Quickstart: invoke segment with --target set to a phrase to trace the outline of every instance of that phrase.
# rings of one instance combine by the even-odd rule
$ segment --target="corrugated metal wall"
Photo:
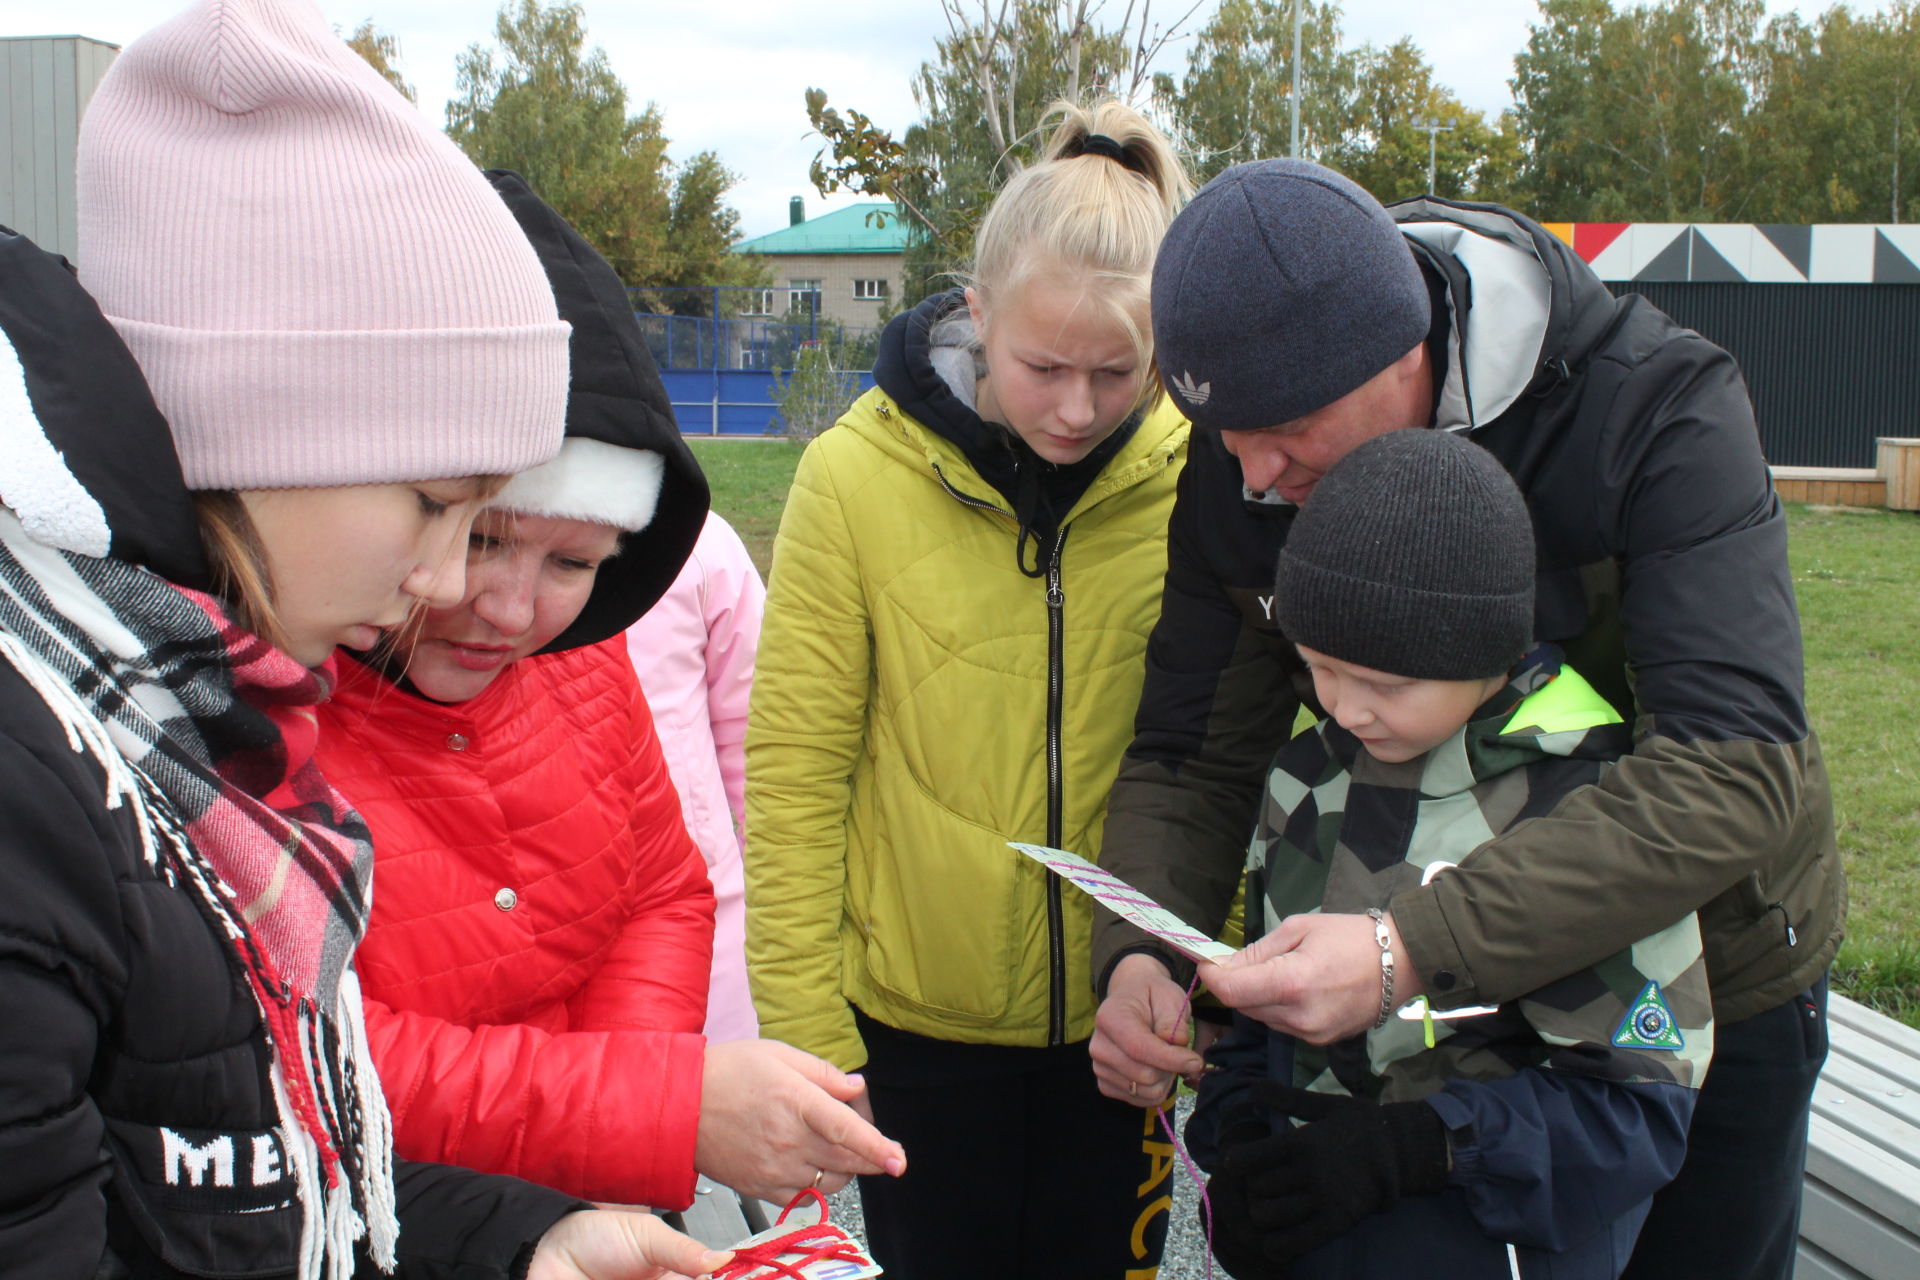
[[[1767,461],[1780,466],[1873,467],[1876,436],[1920,436],[1920,285],[1631,282],[1609,285],[1617,294],[1639,293],[1679,321],[1731,351],[1749,382]]]
[[[43,248],[72,257],[76,254],[74,170],[79,121],[99,82],[118,51],[116,46],[83,37],[0,38],[0,110],[6,113],[0,128],[0,223],[28,236]]]

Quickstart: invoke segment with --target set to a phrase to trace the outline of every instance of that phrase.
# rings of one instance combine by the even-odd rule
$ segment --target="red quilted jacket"
[[[358,958],[372,1046],[394,1116],[397,1149],[402,1155],[511,1174],[593,1200],[681,1208],[692,1199],[714,902],[702,858],[687,834],[655,732],[619,636],[600,644],[515,662],[476,700],[448,706],[418,698],[343,656],[339,689],[322,710],[319,759],[326,774],[368,819],[376,847],[375,910]]]

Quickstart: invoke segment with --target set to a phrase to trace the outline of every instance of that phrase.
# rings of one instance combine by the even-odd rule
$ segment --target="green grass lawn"
[[[1794,506],[1789,508],[1792,565],[1805,636],[1809,709],[1832,779],[1840,845],[1847,862],[1850,895],[1848,937],[1835,969],[1836,988],[1920,1027],[1920,940],[1911,927],[1920,898],[1920,733],[1920,627],[1920,518],[1911,513]]]
[[[1834,971],[1836,988],[1920,1027],[1920,935],[1911,926],[1920,901],[1920,553],[1920,517],[1909,513],[1796,506],[1789,506],[1792,568],[1804,626],[1809,710],[1822,743],[1831,780],[1850,886],[1849,937]],[[764,575],[770,569],[772,540],[801,449],[786,441],[693,441],[693,447],[712,483],[715,508],[737,527]]]
[[[689,444],[708,478],[713,492],[713,508],[739,532],[763,577],[770,572],[773,540],[802,448],[784,438],[735,439],[689,439]]]

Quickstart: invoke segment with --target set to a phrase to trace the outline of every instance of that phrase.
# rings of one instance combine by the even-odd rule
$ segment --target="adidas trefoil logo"
[[[1193,405],[1203,405],[1209,400],[1211,392],[1211,381],[1194,384],[1191,373],[1187,371],[1174,379],[1174,386],[1183,398]]]

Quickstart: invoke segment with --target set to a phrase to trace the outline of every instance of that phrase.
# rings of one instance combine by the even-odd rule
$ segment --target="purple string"
[[[1199,1193],[1207,1252],[1205,1263],[1207,1280],[1212,1280],[1213,1234],[1213,1217],[1206,1183],[1168,1118],[1172,1100],[1178,1089],[1177,1082],[1167,1104],[1156,1109],[1161,1126]],[[1178,1021],[1185,1020],[1190,1011],[1192,998],[1199,982],[1198,970],[1187,988]]]

